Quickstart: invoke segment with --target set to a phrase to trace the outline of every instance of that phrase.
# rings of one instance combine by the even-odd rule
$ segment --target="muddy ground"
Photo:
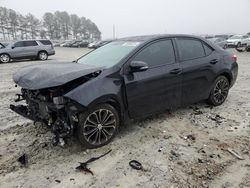
[[[64,147],[51,145],[52,134],[42,125],[33,123],[19,116],[8,109],[9,104],[13,102],[15,95],[20,89],[15,87],[12,81],[12,74],[20,67],[31,64],[40,63],[39,61],[23,61],[0,65],[0,166],[0,187],[98,187],[147,187],[223,187],[227,188],[234,187],[250,187],[250,83],[250,53],[236,53],[238,57],[239,69],[239,76],[236,84],[231,90],[227,100],[224,104],[218,107],[212,107],[203,102],[183,108],[153,116],[141,121],[132,122],[121,128],[119,135],[108,145],[98,149],[88,150],[81,146],[76,139],[70,139]],[[61,61],[72,61],[88,50],[84,49],[75,49],[57,48],[55,56],[50,57],[48,62]],[[100,155],[110,150],[112,149],[111,153],[89,165],[94,175],[77,172],[74,168],[81,162]],[[145,169],[140,171],[132,169],[129,165],[129,161],[134,159],[140,161]],[[25,168],[17,161],[18,157],[25,153],[28,157],[28,164]],[[241,159],[230,153],[228,149],[237,153]]]

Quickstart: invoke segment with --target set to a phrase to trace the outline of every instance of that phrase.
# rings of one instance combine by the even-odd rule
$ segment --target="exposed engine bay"
[[[47,125],[55,135],[55,143],[58,143],[59,139],[68,137],[72,135],[76,126],[78,122],[78,114],[86,109],[85,107],[70,99],[63,95],[67,93],[82,84],[83,84],[93,78],[97,77],[100,73],[100,71],[98,71],[79,78],[69,82],[61,86],[54,87],[45,89],[32,90],[21,88],[21,94],[17,94],[17,98],[15,102],[25,101],[26,105],[15,105],[11,104],[10,109],[23,116],[35,122],[41,122]]]

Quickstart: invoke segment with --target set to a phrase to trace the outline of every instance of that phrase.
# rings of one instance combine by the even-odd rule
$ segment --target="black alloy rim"
[[[217,103],[222,103],[226,98],[228,94],[229,86],[228,82],[226,80],[222,79],[218,81],[215,86],[214,91],[214,98]]]
[[[87,142],[93,145],[100,145],[105,143],[112,137],[115,132],[116,126],[117,126],[117,122],[114,114],[110,110],[104,109],[99,109],[90,114],[89,114],[84,123],[83,134]]]

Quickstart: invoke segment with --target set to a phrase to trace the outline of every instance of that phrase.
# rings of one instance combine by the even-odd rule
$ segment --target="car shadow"
[[[192,113],[196,113],[196,111],[206,109],[204,108],[208,108],[212,109],[214,107],[206,103],[206,101],[202,101],[200,102],[196,103],[186,106],[170,110],[166,110],[158,113],[157,114],[153,114],[146,117],[140,119],[132,120],[120,127],[120,130],[118,134],[119,135],[122,137],[128,135],[126,134],[130,134],[135,128],[136,127],[140,127],[147,128],[151,126],[152,125],[151,122],[158,122],[167,121],[167,119],[176,115],[176,114],[180,114],[183,113],[183,115],[191,114]]]

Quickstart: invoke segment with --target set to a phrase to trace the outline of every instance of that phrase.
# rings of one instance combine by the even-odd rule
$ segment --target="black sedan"
[[[17,101],[25,100],[28,105],[11,105],[10,108],[23,116],[35,121],[39,121],[49,125],[57,137],[63,138],[72,135],[76,132],[81,143],[90,148],[100,147],[110,142],[116,134],[119,126],[124,124],[127,120],[140,118],[169,109],[176,108],[203,100],[207,100],[211,104],[215,106],[221,105],[227,98],[229,90],[236,81],[238,70],[237,57],[205,39],[187,35],[160,35],[158,36],[148,36],[124,38],[105,45],[81,57],[72,63],[49,63],[25,67],[16,72],[13,77],[16,84],[22,87],[21,92]]]

